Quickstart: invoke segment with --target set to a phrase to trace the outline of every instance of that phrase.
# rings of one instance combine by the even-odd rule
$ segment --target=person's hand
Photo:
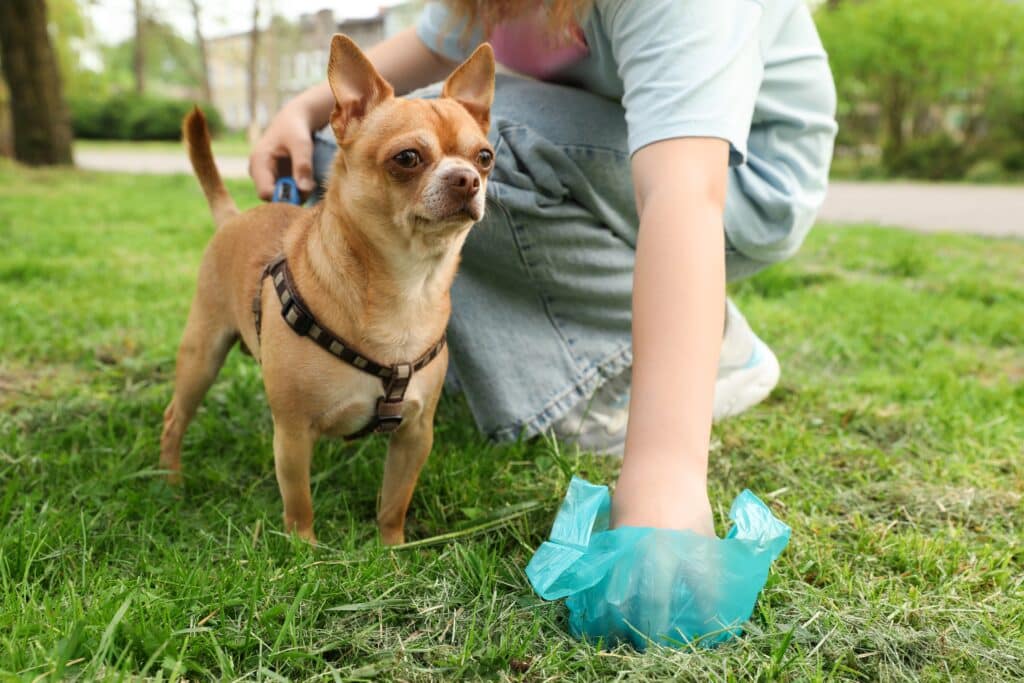
[[[261,199],[268,200],[272,198],[274,187],[280,168],[291,168],[291,173],[303,198],[309,195],[315,188],[312,169],[313,143],[313,128],[310,123],[310,116],[294,101],[281,109],[253,147],[249,161],[249,171]]]
[[[710,537],[715,536],[710,503],[707,493],[706,479],[702,474],[691,472],[680,465],[681,457],[657,458],[630,458],[628,452],[612,498],[611,527],[631,526],[692,531]]]

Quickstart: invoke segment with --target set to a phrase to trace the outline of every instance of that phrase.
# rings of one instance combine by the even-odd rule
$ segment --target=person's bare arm
[[[729,149],[726,141],[708,138],[685,138],[657,142],[638,151],[633,158],[633,174],[640,222],[633,291],[633,369],[630,412],[624,462],[613,500],[612,521],[615,526],[645,526],[691,530],[708,535],[714,534],[707,492],[707,466],[715,380],[724,324],[725,278],[723,218]]]
[[[269,201],[273,192],[279,159],[290,159],[293,175],[304,196],[314,189],[312,169],[312,132],[327,124],[334,105],[334,99],[326,80],[299,94],[279,111],[253,147],[250,157],[249,171],[260,197]],[[365,53],[380,74],[391,83],[398,95],[440,80],[454,68],[455,64],[428,48],[417,35],[414,28],[409,28],[368,49]]]

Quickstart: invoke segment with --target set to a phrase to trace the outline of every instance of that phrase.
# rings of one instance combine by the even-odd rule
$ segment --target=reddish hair
[[[591,8],[595,0],[444,0],[445,4],[452,10],[456,26],[465,24],[467,33],[471,30],[469,26],[482,25],[487,33],[497,24],[523,15],[543,4],[546,9],[547,24],[553,36],[565,39],[568,35],[568,29],[576,22],[582,19]]]

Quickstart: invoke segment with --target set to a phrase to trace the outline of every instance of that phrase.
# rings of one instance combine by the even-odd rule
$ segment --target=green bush
[[[884,149],[882,163],[887,174],[931,178],[962,178],[971,165],[984,156],[996,159],[1009,169],[1024,151],[1024,102],[1013,94],[1020,93],[1024,69],[1024,3],[992,0],[847,0],[818,9],[815,19],[828,53],[839,93],[840,149],[856,157],[862,149]]]
[[[975,183],[996,183],[1006,180],[1008,175],[1001,163],[992,159],[985,159],[976,163],[970,167],[964,176],[965,181]]]
[[[882,161],[890,175],[930,180],[955,180],[963,178],[972,164],[973,160],[965,147],[944,133],[937,133],[926,137],[911,139],[898,148],[887,145],[883,151]]]
[[[1002,161],[1002,166],[1011,173],[1020,174],[1024,173],[1024,139],[1022,139],[1002,151],[999,155]]]
[[[991,129],[985,140],[984,152],[986,156],[998,160],[1008,172],[1016,174],[1024,173],[1024,73],[1016,87],[994,99],[988,111],[988,116]]]
[[[73,130],[76,137],[86,139],[151,140],[180,140],[181,121],[194,104],[190,101],[131,94],[120,94],[103,100],[81,99],[70,101]],[[203,108],[212,132],[219,133],[223,128],[223,122],[217,110],[206,104]]]
[[[101,139],[112,137],[111,133],[118,127],[112,115],[112,110],[105,101],[93,99],[72,99],[69,103],[72,120],[73,133],[76,138],[91,139]]]

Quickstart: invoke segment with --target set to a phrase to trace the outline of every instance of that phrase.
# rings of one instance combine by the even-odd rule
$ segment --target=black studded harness
[[[307,337],[333,356],[359,370],[379,378],[383,384],[384,395],[378,398],[374,416],[366,426],[345,438],[350,441],[376,432],[391,433],[398,429],[402,421],[401,413],[405,394],[413,375],[426,366],[443,351],[446,341],[444,336],[424,354],[413,362],[382,365],[366,357],[351,347],[340,337],[318,321],[300,296],[295,286],[284,255],[280,255],[265,267],[260,282],[260,287],[252,303],[258,340],[261,332],[262,313],[261,294],[263,280],[270,277],[281,304],[281,315],[288,326],[298,335]]]

